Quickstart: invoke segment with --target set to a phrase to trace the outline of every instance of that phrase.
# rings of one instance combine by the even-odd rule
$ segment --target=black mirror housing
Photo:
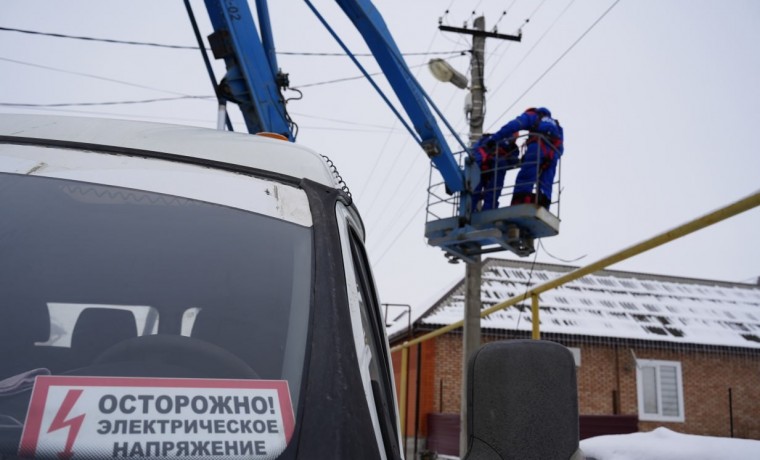
[[[511,340],[488,343],[477,350],[471,357],[468,364],[467,399],[468,450],[465,460],[548,459],[583,459],[579,449],[578,405],[576,371],[573,356],[567,348],[554,342],[537,340]]]

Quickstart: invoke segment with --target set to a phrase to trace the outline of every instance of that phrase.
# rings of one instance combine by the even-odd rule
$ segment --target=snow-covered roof
[[[541,294],[540,299],[540,332],[596,337],[632,339],[760,349],[760,286],[747,284],[684,278],[608,270],[602,270]],[[484,309],[513,297],[524,294],[529,287],[537,286],[575,269],[569,266],[491,259],[487,259],[483,268],[481,298]],[[463,318],[464,296],[463,282],[443,297],[414,323],[421,326],[435,327],[453,323]],[[530,331],[531,327],[530,299],[516,306],[508,308],[482,319],[481,326],[486,329]]]

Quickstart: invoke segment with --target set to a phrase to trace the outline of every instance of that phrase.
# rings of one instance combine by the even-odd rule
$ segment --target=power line
[[[538,249],[542,248],[540,246],[535,252],[535,254],[531,266],[526,284],[526,289],[523,295],[523,301],[528,299],[528,292],[530,289],[530,285],[534,271],[538,255]],[[520,313],[518,316],[516,324],[514,329],[518,330],[521,320],[523,313],[523,308],[519,308]]]
[[[615,0],[613,4],[604,11],[601,16],[594,21],[587,30],[576,39],[549,67],[524,91],[496,120],[500,119],[507,113],[529,92],[565,57],[613,8],[618,4],[620,0]]]
[[[140,114],[138,115],[130,113],[116,112],[109,112],[86,110],[82,110],[59,108],[35,107],[15,107],[22,110],[27,110],[38,111],[44,113],[50,112],[57,113],[84,114],[91,115],[96,115],[100,117],[115,117],[142,120],[148,119],[161,120],[170,120],[174,122],[211,124],[216,125],[216,118],[212,119],[206,119],[179,117],[173,117],[152,115]]]
[[[616,2],[607,9],[559,58],[548,70],[538,79],[540,80],[549,71],[594,27],[620,0],[616,0]],[[380,256],[375,260],[375,264],[378,264],[389,250],[390,250],[401,235],[408,227],[414,219],[419,211],[422,210],[423,205],[415,211],[415,212],[400,231],[396,235]],[[530,20],[543,5],[546,1],[543,0],[531,13],[526,21],[526,24]],[[527,56],[543,38],[554,26],[557,20],[547,29],[542,36],[526,55]],[[574,1],[572,0],[559,16],[557,19],[563,15]],[[520,100],[518,99],[505,113],[515,105]],[[525,56],[520,62],[517,67],[525,60]],[[538,81],[537,81],[527,90],[529,91]],[[534,258],[532,267],[536,261],[535,256]],[[533,268],[531,268],[531,273],[532,275]],[[520,97],[520,98],[524,97],[524,94]]]
[[[38,64],[1,57],[0,56],[0,61],[2,61],[44,69],[52,71],[58,72],[90,78],[136,87],[180,96],[193,97],[193,96],[178,92],[156,88],[145,85],[132,83],[121,80],[80,72],[72,71]]]
[[[371,128],[377,128],[384,131],[393,131],[395,127],[376,124],[359,123],[359,122],[343,120],[328,117],[305,114],[304,113],[292,112],[295,115],[302,117],[334,122],[339,123],[351,125],[361,126]]]
[[[294,85],[293,88],[298,89],[309,87],[319,86],[356,80],[364,79],[367,78],[363,75],[359,75],[357,76],[340,78],[326,81],[305,84],[299,85]],[[413,66],[409,66],[410,69],[418,68],[423,67],[429,64],[426,62]],[[383,75],[383,72],[376,72],[368,74],[371,76]],[[456,54],[448,57],[450,59],[456,57],[463,55],[458,52]]]
[[[0,27],[0,31],[5,31],[50,37],[71,39],[119,44],[145,46],[165,48],[176,49],[198,50],[197,46],[173,45],[149,42],[131,41],[92,37],[63,34],[22,29],[4,27]]]
[[[539,245],[549,257],[558,261],[565,263],[573,263],[578,261],[586,257],[587,253],[574,259],[564,259],[556,256],[550,253],[545,247],[544,243],[540,240],[538,241]]]
[[[499,55],[496,63],[490,66],[491,70],[485,80],[489,80],[496,70],[503,59],[511,48],[512,42],[509,42],[504,52]],[[542,0],[533,10],[524,21],[522,26],[519,29],[519,35],[522,35],[522,30],[531,20],[542,6],[545,4],[546,0]],[[493,27],[494,33],[498,24],[509,12],[515,4],[516,0],[513,1],[502,14],[502,15]],[[467,125],[465,129],[469,128],[469,123],[464,113],[460,113],[456,123],[458,125],[463,123]],[[496,55],[497,52],[504,42],[503,41],[499,41],[496,47],[489,55],[489,57]],[[487,105],[484,100],[484,111],[483,115],[485,118],[485,110],[487,109]],[[494,95],[495,91],[488,90]],[[471,69],[471,65],[468,71]]]
[[[369,189],[369,185],[375,177],[375,172],[381,160],[385,155],[385,154],[391,138],[390,131],[373,165],[367,178],[366,186],[365,190]],[[395,159],[391,164],[386,175],[379,185],[382,188],[393,169],[397,164]],[[432,48],[438,33],[436,30],[432,35],[427,48],[428,52]],[[376,193],[367,209],[370,210],[374,209],[374,205],[380,193]],[[410,137],[406,137],[402,145],[399,149],[400,154],[406,147]],[[427,63],[417,66],[417,71],[414,78],[418,77],[422,66],[427,65]],[[402,180],[398,180],[398,184],[395,188],[397,191],[401,186]],[[394,119],[393,127],[395,128],[398,119]],[[462,55],[466,53],[465,51],[458,54]],[[437,87],[437,82],[436,85],[433,89],[434,92]],[[362,196],[364,196],[364,192],[362,192]]]
[[[178,95],[178,97],[172,98],[160,98],[141,100],[109,101],[101,102],[85,102],[50,104],[38,104],[0,103],[0,105],[17,106],[57,107],[74,106],[122,105],[123,104],[135,104],[174,100],[187,99],[211,99],[213,96],[198,96],[181,93],[115,79],[87,73],[73,71],[39,64],[0,57],[0,61],[4,61],[27,66],[89,78],[102,80],[134,87]],[[324,85],[360,79],[364,79],[364,76],[356,76],[332,80],[312,83],[304,85],[294,86],[294,89]],[[424,66],[428,64],[424,63],[416,66],[412,66],[412,68]],[[381,72],[370,75],[378,75],[383,73]]]
[[[23,29],[4,27],[0,27],[0,31],[4,31],[51,37],[117,44],[144,46],[173,49],[192,50],[198,50],[199,46],[164,44],[160,43],[111,39],[46,32]],[[346,57],[345,53],[313,52],[287,52],[279,51],[276,53],[282,55],[305,56],[325,56]],[[409,56],[432,55],[442,55],[456,53],[460,51],[429,51],[427,52],[418,52],[402,53],[402,55]],[[355,56],[372,57],[372,53],[355,53]]]
[[[526,22],[529,22],[538,10],[542,7],[546,0],[542,0],[530,14],[526,20]]]
[[[198,96],[192,97],[160,98],[150,100],[134,101],[121,101],[89,103],[34,104],[24,103],[14,103],[0,102],[0,107],[12,107],[24,109],[51,109],[69,107],[101,106],[155,102],[189,99],[205,99],[212,100],[213,96]],[[298,114],[299,116],[358,126],[357,128],[326,126],[306,126],[310,129],[315,130],[350,132],[383,133],[393,130],[391,127],[369,124],[365,124],[348,121],[329,118]],[[137,117],[133,114],[106,113],[100,112],[69,110],[50,110],[50,111],[104,115]],[[190,122],[207,122],[210,120],[200,119],[196,119],[140,115],[139,118],[149,118],[173,120],[180,120]]]
[[[188,99],[213,99],[213,96],[177,96],[179,97],[156,98],[152,99],[116,101],[92,102],[62,103],[41,104],[21,103],[0,102],[0,106],[19,107],[36,107],[40,108],[51,107],[62,107],[85,106],[100,106],[117,105],[138,104],[158,102],[172,101]]]
[[[404,226],[396,235],[380,256],[378,256],[375,260],[372,265],[374,266],[378,265],[383,258],[387,253],[394,245],[398,239],[406,230],[413,221],[418,214],[424,207],[427,204],[423,202],[421,206],[415,210],[411,217]]]
[[[552,23],[534,43],[528,51],[493,91],[492,89],[492,94],[496,94],[503,86],[506,82],[520,67],[542,41],[555,26],[568,10],[575,0],[571,0],[555,19]]]
[[[536,7],[529,15],[525,20],[523,24],[520,28],[520,35],[524,26],[530,23],[530,22],[533,17],[541,7],[545,4],[546,0],[542,0]],[[491,66],[492,69],[487,78],[489,79],[509,49],[511,48],[512,42],[509,42],[507,48],[504,53],[499,56],[499,58],[495,64]],[[508,8],[505,12],[505,16],[514,4],[514,1]],[[497,49],[505,42],[500,40],[497,45]],[[494,26],[494,30],[498,23]],[[531,54],[529,50],[527,54]],[[500,17],[499,21],[502,19]]]
[[[507,16],[508,12],[509,12],[516,2],[516,0],[512,0],[512,2],[503,10],[502,14],[496,22],[492,28],[492,31],[495,32],[498,30],[498,25],[502,20],[503,18]]]
[[[277,54],[282,55],[305,56],[315,56],[319,57],[323,56],[332,57],[347,57],[346,53],[332,52],[284,52],[278,51]],[[400,53],[403,56],[418,56],[441,55],[461,54],[465,51],[451,50],[449,51],[437,51]],[[353,53],[354,56],[365,57],[374,57],[374,55],[370,53]]]
[[[385,204],[381,210],[377,214],[376,220],[377,224],[375,224],[376,227],[382,222],[385,215],[390,206],[391,203],[402,190],[402,184],[406,183],[407,178],[417,164],[419,159],[424,157],[421,155],[417,155],[413,160],[406,162],[408,164],[402,177],[398,181],[398,185],[392,188],[393,191],[389,198],[386,196]],[[422,185],[426,176],[423,173],[419,178],[415,186],[410,190],[415,190]],[[404,150],[403,148],[399,150],[400,154]],[[381,194],[377,194],[376,197],[380,195]]]

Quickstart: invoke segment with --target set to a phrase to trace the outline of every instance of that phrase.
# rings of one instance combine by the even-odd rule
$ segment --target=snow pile
[[[721,460],[725,459],[740,460],[750,460],[760,459],[760,441],[754,440],[689,435],[678,433],[661,427],[649,432],[643,432],[624,435],[608,435],[585,439],[580,442],[581,449],[588,460]]]

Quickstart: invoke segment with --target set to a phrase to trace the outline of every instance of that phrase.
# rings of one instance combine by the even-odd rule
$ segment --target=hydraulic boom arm
[[[278,70],[266,0],[255,0],[260,28],[257,28],[246,0],[204,0],[215,32],[209,38],[214,56],[225,60],[227,72],[221,85],[222,97],[239,105],[249,132],[254,133],[265,131],[283,134],[291,140],[295,137],[280,89],[287,85],[286,77]],[[420,144],[439,170],[451,192],[461,192],[465,190],[464,175],[450,149],[431,111],[421,88],[404,61],[382,17],[369,0],[335,0],[360,32],[404,108],[420,138]]]
[[[421,139],[421,145],[441,173],[450,192],[460,192],[465,189],[463,173],[459,167],[431,111],[418,82],[411,73],[395,43],[381,15],[369,0],[336,0],[339,5],[362,36],[408,115]]]
[[[280,87],[287,86],[286,76],[280,73],[277,66],[266,0],[256,0],[257,11],[261,28],[261,40],[246,0],[206,0],[205,3],[214,31],[209,38],[214,56],[225,61],[227,73],[220,87],[223,98],[238,104],[250,133],[272,132],[284,135],[293,141],[295,137],[287,113],[284,100],[280,92]]]
[[[370,0],[335,0],[362,36],[413,125],[414,133],[406,120],[402,120],[441,174],[447,192],[454,195],[451,202],[440,200],[446,205],[453,204],[457,209],[454,216],[447,218],[436,217],[426,223],[426,234],[429,244],[440,247],[452,256],[470,261],[475,255],[508,249],[523,257],[533,252],[533,238],[557,235],[559,220],[544,208],[531,205],[500,207],[496,209],[478,210],[475,191],[481,174],[480,167],[469,157],[461,167],[445,138],[431,109],[436,109],[406,64],[382,17]],[[257,28],[246,0],[204,0],[215,32],[209,38],[215,57],[226,61],[227,73],[221,84],[218,96],[238,104],[250,133],[271,132],[282,134],[292,141],[295,137],[295,128],[287,113],[285,100],[279,91],[288,87],[287,76],[278,70],[266,0],[255,0],[259,24]],[[397,115],[401,116],[315,8],[311,0],[304,0],[368,78]]]

